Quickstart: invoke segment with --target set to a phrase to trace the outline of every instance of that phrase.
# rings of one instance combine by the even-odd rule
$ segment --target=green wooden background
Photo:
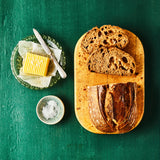
[[[108,160],[160,160],[160,61],[160,0],[65,0],[0,0],[0,53],[1,57],[0,66],[0,93],[1,97],[0,102],[0,160],[54,160],[99,160],[103,159]],[[133,32],[138,35],[144,45],[145,55],[145,90],[145,111],[143,119],[139,126],[131,132],[123,135],[97,135],[89,132],[82,128],[75,117],[74,108],[74,48],[77,41],[82,34],[96,25],[99,27],[104,24],[112,24],[120,26]],[[10,67],[10,61],[11,53],[18,41],[28,36],[33,34],[32,29],[33,27],[37,29],[42,33],[50,36],[56,39],[63,46],[67,59],[66,71],[68,75],[67,79],[61,80],[52,88],[40,91],[31,90],[24,87],[18,83],[12,74]],[[62,121],[56,125],[52,126],[48,126],[39,121],[36,115],[36,105],[40,98],[47,95],[55,95],[59,97],[64,101],[66,112]]]

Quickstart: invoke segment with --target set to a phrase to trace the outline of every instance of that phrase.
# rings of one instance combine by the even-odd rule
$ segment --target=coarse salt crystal
[[[58,112],[59,112],[59,108],[56,102],[52,100],[50,101],[48,101],[46,105],[46,106],[43,107],[42,112],[43,115],[46,120],[47,118],[47,120],[56,116],[57,116]]]

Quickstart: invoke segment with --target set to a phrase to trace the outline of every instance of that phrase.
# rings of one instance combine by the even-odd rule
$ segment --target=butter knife
[[[46,43],[45,43],[43,39],[37,30],[33,28],[33,31],[36,37],[40,43],[45,52],[49,55],[50,55],[51,59],[52,58],[55,65],[56,66],[59,73],[61,77],[61,78],[65,79],[67,76],[67,75],[60,65],[59,64],[55,58],[52,54],[49,48]]]

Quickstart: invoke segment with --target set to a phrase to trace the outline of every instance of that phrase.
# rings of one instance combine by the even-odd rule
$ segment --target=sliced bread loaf
[[[136,64],[134,58],[130,55],[124,51],[121,50],[115,47],[112,47],[108,49],[104,47],[102,47],[92,53],[89,57],[88,59],[88,63],[87,63],[89,71],[99,73],[109,74],[124,75],[129,76],[134,74],[136,70]]]
[[[110,47],[116,47],[121,49],[125,47],[128,43],[129,42],[128,37],[125,33],[123,29],[119,27],[115,26],[107,25],[105,25],[100,28],[100,29],[97,27],[95,27],[88,31],[83,38],[81,43],[81,47],[84,52],[90,54],[95,50],[102,46],[109,48]]]

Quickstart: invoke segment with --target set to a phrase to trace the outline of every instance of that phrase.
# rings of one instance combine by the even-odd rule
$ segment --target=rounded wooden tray
[[[89,55],[84,53],[81,49],[80,45],[83,37],[84,35],[79,39],[76,45],[74,53],[74,84],[75,106],[75,113],[78,120],[81,125],[87,130],[94,133],[101,134],[111,134],[109,133],[105,133],[100,131],[96,129],[92,122],[90,118],[88,105],[87,88],[89,86],[105,84],[112,83],[119,83],[136,82],[138,87],[137,90],[137,104],[138,112],[136,121],[135,125],[131,130],[135,128],[140,122],[143,116],[144,110],[144,79],[144,51],[143,46],[140,40],[136,35],[131,32],[127,30],[125,30],[125,31],[129,38],[129,43],[125,49],[122,49],[132,55],[136,62],[136,74],[133,76],[124,76],[110,75],[94,73],[87,70],[87,60]]]

